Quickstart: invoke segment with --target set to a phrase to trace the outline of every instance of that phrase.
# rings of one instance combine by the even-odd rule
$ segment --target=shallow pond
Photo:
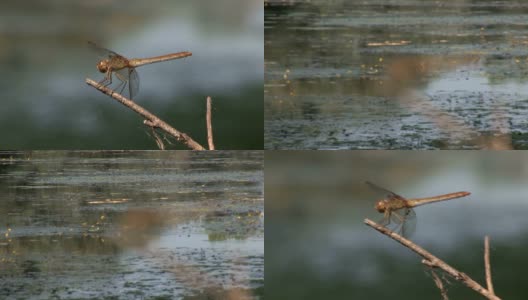
[[[264,278],[264,234],[263,159],[262,152],[192,152],[188,151],[150,152],[86,152],[41,151],[37,152],[0,152],[0,298],[17,299],[163,299],[187,298],[198,299],[225,297],[231,299],[244,297],[257,298],[263,294]]]
[[[528,124],[525,117],[528,112],[528,89],[524,83],[528,73],[528,3],[520,1],[386,1],[291,1],[287,4],[270,1],[265,10],[265,149],[479,149],[483,148],[504,149],[524,149],[528,147]]]

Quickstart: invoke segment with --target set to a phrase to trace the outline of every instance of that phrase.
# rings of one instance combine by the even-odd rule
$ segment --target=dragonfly
[[[120,94],[128,84],[130,100],[132,99],[139,93],[139,77],[135,68],[144,65],[187,57],[192,55],[192,53],[186,51],[145,58],[139,58],[129,59],[122,55],[108,49],[102,47],[92,42],[88,42],[92,49],[93,49],[102,56],[107,58],[98,61],[97,68],[100,72],[105,74],[104,79],[98,83],[107,86],[112,84],[112,75],[114,74],[120,80],[120,84],[116,89],[120,89]]]
[[[463,191],[428,197],[423,198],[407,199],[393,192],[378,186],[368,181],[365,183],[374,189],[385,193],[386,197],[378,201],[377,201],[374,208],[380,213],[385,214],[380,224],[390,229],[399,233],[405,237],[409,237],[414,233],[416,226],[416,214],[413,208],[414,207],[435,202],[444,201],[464,197],[470,195],[470,192]]]

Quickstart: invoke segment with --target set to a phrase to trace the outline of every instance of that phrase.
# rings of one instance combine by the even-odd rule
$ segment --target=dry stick
[[[495,294],[494,291],[492,282],[491,271],[490,261],[489,248],[489,236],[485,236],[484,244],[485,250],[484,257],[485,269],[486,281],[487,287],[490,292],[490,293]]]
[[[210,96],[207,97],[206,112],[206,116],[207,134],[208,140],[209,150],[215,150],[214,144],[213,141],[212,122],[211,121],[212,118],[211,113],[211,101],[212,101]]]
[[[186,134],[175,129],[160,119],[156,116],[137,104],[131,100],[124,97],[118,93],[98,83],[91,79],[86,79],[87,84],[110,96],[122,104],[128,107],[136,112],[146,119],[144,122],[147,126],[156,127],[161,129],[173,136],[179,141],[183,143],[193,150],[206,150],[206,149]]]
[[[500,300],[500,298],[484,288],[466,274],[455,269],[446,263],[411,241],[375,222],[369,219],[365,219],[364,223],[372,227],[387,236],[395,240],[421,256],[426,260],[421,262],[431,267],[437,267],[443,270],[457,280],[489,299]]]

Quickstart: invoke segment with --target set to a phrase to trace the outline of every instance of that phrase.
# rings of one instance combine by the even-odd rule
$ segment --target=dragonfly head
[[[386,210],[386,200],[381,200],[376,203],[375,208],[379,213],[384,213]]]
[[[108,70],[108,64],[109,60],[107,59],[103,60],[101,60],[97,65],[97,69],[102,73],[106,73]]]

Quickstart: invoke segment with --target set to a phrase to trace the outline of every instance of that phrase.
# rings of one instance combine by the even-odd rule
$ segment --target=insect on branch
[[[188,147],[193,150],[206,150],[206,149],[186,134],[174,128],[133,101],[110,89],[99,83],[91,79],[86,79],[86,83],[91,86],[95,88],[103,93],[108,95],[122,104],[126,106],[145,118],[144,124],[151,127],[155,128],[159,128],[175,138],[175,139],[184,144]]]
[[[492,289],[487,289],[483,287],[466,274],[457,270],[423,248],[419,246],[411,241],[379,224],[369,219],[365,219],[364,223],[385,235],[393,239],[424,258],[424,264],[432,268],[439,268],[454,278],[482,295],[488,299],[499,300],[501,299],[495,295]]]

